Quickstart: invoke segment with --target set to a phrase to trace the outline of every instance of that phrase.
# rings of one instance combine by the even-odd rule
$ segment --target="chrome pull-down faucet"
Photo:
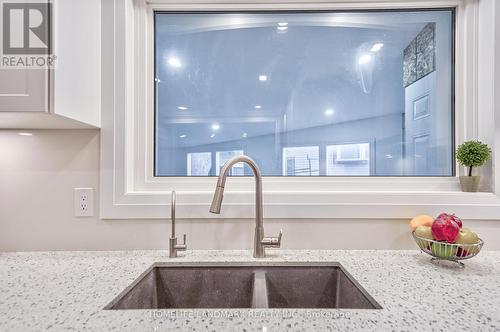
[[[261,258],[265,257],[265,248],[279,248],[281,244],[282,232],[281,230],[278,237],[264,237],[263,216],[262,183],[262,177],[259,169],[257,165],[250,157],[244,155],[240,155],[234,157],[227,161],[221,169],[213,199],[210,209],[211,213],[219,214],[221,209],[226,179],[230,170],[234,164],[241,162],[246,163],[251,169],[255,178],[255,186],[256,198],[255,202],[256,208],[256,221],[254,243],[254,249],[253,256],[256,258]]]
[[[183,235],[183,243],[181,244],[177,244],[177,238],[175,235],[175,226],[176,218],[175,214],[176,200],[176,195],[175,191],[172,191],[171,202],[171,236],[169,240],[169,258],[173,258],[177,257],[177,252],[180,251],[184,251],[187,249],[186,238],[186,234]]]

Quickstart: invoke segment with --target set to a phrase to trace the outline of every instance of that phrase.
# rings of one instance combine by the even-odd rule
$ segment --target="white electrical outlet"
[[[93,192],[93,188],[74,188],[74,213],[76,217],[89,217],[93,216],[94,211]]]

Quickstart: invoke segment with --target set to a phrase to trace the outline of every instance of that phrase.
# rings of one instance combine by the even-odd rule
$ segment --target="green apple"
[[[447,259],[451,258],[455,256],[457,252],[457,248],[456,246],[452,246],[445,243],[434,242],[431,247],[431,251],[435,256],[440,258]]]
[[[420,225],[415,230],[415,235],[421,238],[432,240],[434,240],[434,238],[432,234],[432,230],[430,226],[426,226]]]
[[[475,244],[479,242],[479,238],[477,234],[469,229],[465,228],[462,228],[459,233],[456,239],[455,243],[462,244]]]

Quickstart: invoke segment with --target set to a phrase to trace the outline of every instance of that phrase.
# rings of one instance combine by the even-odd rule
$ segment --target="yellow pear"
[[[415,230],[415,235],[422,238],[433,240],[434,238],[433,239],[432,231],[430,226],[426,226],[420,225],[421,226],[417,226]]]

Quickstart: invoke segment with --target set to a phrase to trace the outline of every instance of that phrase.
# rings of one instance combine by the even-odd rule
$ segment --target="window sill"
[[[408,219],[420,214],[436,215],[442,212],[454,213],[464,219],[471,220],[485,220],[498,219],[500,215],[500,198],[494,194],[485,192],[475,193],[470,193],[446,191],[421,191],[417,192],[399,191],[388,192],[376,191],[297,192],[283,191],[265,191],[264,196],[264,217],[282,219]],[[177,217],[188,219],[216,219],[220,218],[237,219],[253,218],[255,213],[254,198],[254,192],[248,191],[227,191],[224,200],[222,210],[220,215],[209,214],[209,208],[213,193],[206,191],[185,191],[177,193]],[[110,209],[103,205],[101,217],[105,219],[131,219],[135,218],[158,219],[168,218],[170,205],[164,204],[170,201],[169,192],[136,192],[123,195]]]

